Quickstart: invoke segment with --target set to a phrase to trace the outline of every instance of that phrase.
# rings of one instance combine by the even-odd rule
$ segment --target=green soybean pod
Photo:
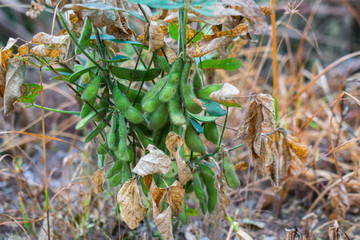
[[[230,160],[229,154],[227,150],[226,149],[224,154],[225,154],[223,158],[223,166],[225,179],[229,187],[235,189],[239,187],[240,186],[240,182],[236,173],[234,170],[234,167]]]
[[[130,165],[129,167],[128,163],[125,163],[122,170],[122,183],[124,183],[129,179],[131,178]]]
[[[143,115],[136,109],[136,108],[132,107],[131,108],[123,112],[123,114],[126,119],[132,123],[137,124],[139,124],[145,121],[145,119]]]
[[[88,101],[95,97],[98,92],[101,83],[102,77],[103,76],[99,75],[95,77],[92,82],[88,84],[86,88],[84,90],[81,97],[83,100],[87,100]]]
[[[98,154],[98,166],[99,168],[103,168],[105,165],[105,155],[103,154]]]
[[[212,169],[208,166],[202,163],[201,162],[198,166],[200,171],[200,176],[202,177],[203,181],[205,184],[208,196],[208,209],[209,213],[212,213],[214,210],[217,204],[217,190],[214,185],[215,181],[215,175]]]
[[[100,144],[97,149],[97,153],[101,155],[106,155],[104,154],[108,153],[109,149],[108,145],[105,143],[101,144]]]
[[[197,67],[193,82],[193,85],[195,89],[200,89],[202,88],[204,84],[201,75],[202,77],[202,70],[198,68]]]
[[[169,77],[169,75],[166,75],[155,83],[151,89],[145,94],[141,102],[141,106],[142,105],[147,101],[154,98],[156,94],[160,93],[160,92],[165,85]]]
[[[152,98],[144,102],[142,105],[143,110],[149,113],[153,113],[161,103],[161,102],[159,98],[160,94],[160,92],[158,93]]]
[[[113,176],[118,173],[121,173],[122,171],[122,170],[124,163],[123,161],[116,161],[114,165],[107,171],[105,176],[107,180],[108,179],[109,179]]]
[[[108,145],[110,149],[115,150],[117,149],[119,141],[120,141],[119,130],[119,114],[116,112],[114,112],[111,121],[111,127],[109,132],[107,136],[107,145]]]
[[[196,71],[192,68],[191,67],[193,64],[192,65],[191,61],[187,61],[185,64],[182,76],[181,75],[180,86],[183,101],[186,108],[190,113],[199,114],[202,110],[202,109],[192,98],[192,97],[196,99],[196,96],[193,89],[193,82],[192,80]]]
[[[80,120],[75,127],[78,130],[84,128],[89,121],[96,116],[96,112],[94,111],[91,112]]]
[[[202,211],[205,214],[207,210],[207,204],[206,206],[207,201],[205,192],[199,175],[197,171],[195,172],[193,172],[193,188],[196,195],[199,200]]]
[[[96,66],[91,66],[89,67],[83,68],[78,71],[77,71],[70,75],[68,80],[70,83],[74,83],[84,74],[96,68]]]
[[[183,113],[183,111],[179,95],[176,93],[173,98],[169,101],[168,106],[169,113],[170,119],[173,124],[177,126],[180,126],[186,124],[186,119]]]
[[[85,50],[90,40],[90,39],[92,32],[92,27],[91,20],[88,18],[87,18],[84,25],[81,36],[80,37],[79,42],[78,42],[81,47],[81,48]],[[82,53],[82,52],[78,47],[76,50],[76,54],[78,55]]]
[[[92,108],[85,103],[84,102],[82,108],[80,112],[80,116],[82,119],[92,112],[94,112]],[[88,103],[93,106],[94,106],[96,98],[94,98],[90,100],[89,99]]]
[[[178,57],[173,65],[169,74],[169,78],[166,84],[161,91],[160,94],[159,98],[161,102],[167,102],[171,100],[169,99],[172,99],[176,92],[178,87],[182,71],[183,63],[182,57]]]
[[[202,153],[206,152],[206,148],[203,142],[199,136],[196,131],[191,124],[188,124],[188,125],[185,132],[185,142],[188,147],[191,151]]]
[[[148,126],[149,129],[155,130],[163,128],[168,121],[169,114],[167,105],[166,103],[162,103],[154,112],[150,118]]]
[[[183,207],[181,213],[179,215],[180,220],[182,223],[182,224],[186,225],[188,222],[187,210],[186,203],[185,195],[184,194],[184,198],[182,206]]]
[[[137,137],[138,135],[139,140],[144,148],[146,148],[149,144],[154,145],[155,145],[153,141],[146,137],[141,129],[136,126],[135,125],[134,129],[136,133]],[[142,145],[138,146],[141,147],[141,146]]]
[[[92,131],[85,137],[84,142],[86,143],[90,141],[96,137],[105,127],[106,125],[105,121],[101,121],[96,128]],[[109,116],[106,116],[105,120],[108,121],[110,120],[111,116],[111,114],[107,115]]]
[[[122,172],[120,172],[116,174],[109,179],[109,185],[110,187],[114,187],[118,185],[122,180]]]
[[[119,118],[119,125],[120,135],[120,139],[117,151],[118,154],[117,155],[121,161],[129,161],[130,159],[129,148],[128,150],[127,143],[127,128],[126,123],[124,118],[120,113]]]
[[[126,97],[121,91],[117,84],[118,83],[115,83],[112,90],[113,94],[113,97],[114,103],[116,107],[119,111],[123,113],[124,112],[130,109],[132,106],[131,104]]]
[[[196,92],[197,97],[206,100],[211,100],[209,96],[210,96],[211,93],[217,91],[221,89],[223,85],[221,84],[211,84],[213,85],[209,85],[200,89]]]
[[[219,132],[217,126],[215,122],[205,122],[204,125],[203,129],[204,131],[204,135],[206,139],[215,144],[218,144],[219,138]]]
[[[130,101],[133,102],[136,100],[136,103],[141,102],[145,94],[145,92],[141,91],[140,90],[140,94],[138,89],[129,88],[128,90],[128,86],[126,86],[120,83],[118,83],[118,85],[119,89],[123,92],[127,92],[127,96]],[[137,97],[138,93],[139,93],[139,96]]]

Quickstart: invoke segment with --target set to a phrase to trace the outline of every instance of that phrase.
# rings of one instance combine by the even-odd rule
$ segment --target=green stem
[[[42,107],[44,108],[44,110],[55,112],[69,114],[80,115],[80,112],[76,111],[72,111],[60,110],[46,107]],[[30,104],[32,105],[28,105],[23,108],[25,108],[34,107],[42,109],[40,108],[43,108],[39,105],[35,104]]]
[[[140,94],[145,81],[145,79],[147,76],[150,68],[153,62],[155,56],[154,52],[152,56],[152,57],[145,73],[140,86],[136,97],[134,101],[134,104],[133,104],[135,107],[135,104]]]
[[[230,107],[226,107],[226,115],[222,131],[221,136],[219,140],[218,145],[221,145],[224,134],[226,127],[228,118],[229,108]]]
[[[89,60],[93,62],[96,67],[102,72],[105,74],[106,74],[105,68],[104,70],[88,53],[79,45],[79,44],[68,27],[61,13],[59,12],[58,16],[63,24],[65,29],[69,35],[69,36],[75,44]]]
[[[274,106],[275,104],[274,108],[275,112],[275,117],[276,125],[278,128],[278,122],[279,118],[278,111],[278,98],[279,97],[275,96],[274,101]]]

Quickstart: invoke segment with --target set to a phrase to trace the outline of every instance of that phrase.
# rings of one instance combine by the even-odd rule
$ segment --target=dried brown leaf
[[[138,227],[140,223],[146,215],[147,211],[147,208],[143,207],[140,200],[140,195],[138,186],[135,178],[131,179],[128,179],[118,192],[117,197],[117,201],[120,208],[121,216],[126,224],[128,225],[130,229],[134,229]]]
[[[342,182],[330,190],[330,195],[329,193],[331,204],[331,205],[334,209],[334,214],[336,219],[345,219],[345,216],[348,209],[349,211],[350,206],[345,186]]]
[[[17,39],[11,38],[10,37],[5,47],[1,49],[0,53],[1,57],[1,63],[3,67],[7,70],[7,68],[6,64],[7,60],[11,58],[13,56],[13,52],[12,48],[13,46],[17,41]]]
[[[225,37],[219,37],[221,38],[217,38],[208,40],[203,39],[199,41],[192,45],[192,46],[189,50],[189,55],[191,55],[193,57],[200,57],[205,55],[206,54],[216,50],[220,47],[222,42],[224,41]]]
[[[113,26],[109,26],[109,28],[107,28],[107,32],[109,29],[109,34],[113,35],[116,38],[122,40],[134,40],[134,36],[135,34],[133,30],[129,28],[128,22],[128,18],[126,13],[121,11],[115,11],[116,20]],[[127,9],[126,2],[128,1],[122,0],[112,0],[114,8],[115,7],[117,7],[123,9]]]
[[[159,173],[166,174],[170,169],[172,165],[171,159],[165,153],[154,146],[150,144],[149,144],[147,148],[149,152],[148,154],[142,157],[141,157],[139,161],[133,170],[133,172],[141,176],[150,175],[154,174],[155,173]]]
[[[184,139],[182,138],[174,132],[169,132],[165,140],[166,147],[167,147],[170,153],[171,158],[175,158],[175,155],[176,153],[180,148],[183,144],[184,143]]]
[[[201,15],[196,13],[191,10],[190,10],[187,16],[187,19],[188,23],[195,22],[203,22],[207,23],[211,25],[219,25],[223,23],[227,18],[227,16],[215,17],[210,17]],[[172,23],[174,22],[178,22],[178,15],[177,11],[172,11],[164,20],[164,22]]]
[[[213,39],[222,37],[227,36],[233,37],[242,36],[246,36],[246,35],[248,32],[248,26],[246,23],[242,23],[238,25],[235,28],[223,31],[220,31],[216,32],[212,35],[207,35],[203,36],[203,39],[206,41],[212,40]]]
[[[275,4],[271,4],[260,8],[264,15],[266,16],[270,15],[276,11],[276,6]]]
[[[250,23],[252,27],[252,31],[256,34],[261,34],[266,30],[267,26],[266,20],[264,15],[260,8],[255,2],[254,0],[221,0],[220,2],[227,5],[237,11],[238,15],[241,16],[245,17]],[[237,14],[233,14],[231,15],[235,15]]]
[[[156,208],[156,204],[153,204],[153,217],[156,225],[164,240],[172,240],[174,239],[172,231],[174,231],[171,229],[173,229],[171,220],[172,214],[170,205],[166,210],[165,210],[161,212],[162,209],[157,207]]]
[[[290,139],[291,136],[290,135],[287,139],[287,144],[288,142],[289,147],[294,154],[304,162],[306,162],[310,153],[310,146],[306,146],[296,142]]]
[[[157,207],[160,205],[164,198],[167,191],[167,189],[166,188],[162,188],[154,187],[154,189],[152,191],[152,198]]]
[[[45,45],[38,45],[34,47],[29,51],[33,54],[40,57],[59,57],[60,55],[60,50],[58,49],[52,49]]]
[[[24,82],[26,68],[25,66],[25,62],[16,58],[12,58],[7,61],[7,68],[5,80],[6,81],[5,85],[4,96],[4,113],[7,115],[12,113],[14,109],[13,104],[21,95],[21,91],[22,85]]]
[[[63,45],[67,45],[69,42],[69,36],[67,35],[59,35],[61,36],[50,35],[46,33],[42,32],[38,32],[32,39],[32,43],[35,44],[41,45],[42,44],[47,45],[51,45],[51,48],[58,48],[62,46]]]
[[[183,158],[182,159],[179,153],[179,150],[178,150],[175,157],[176,159],[176,163],[178,171],[178,174],[179,180],[183,187],[187,182],[193,178],[193,176],[190,168],[186,163]]]
[[[172,208],[175,214],[175,215],[179,215],[182,211],[183,202],[184,198],[185,190],[180,182],[176,180],[170,187],[167,195],[165,200]]]
[[[102,28],[109,25],[109,26],[113,26],[116,20],[116,18],[115,14],[113,10],[88,10],[87,12],[87,16],[91,21],[94,27]]]
[[[152,175],[145,175],[143,178],[144,183],[146,188],[149,190],[151,186],[153,178],[152,179]]]
[[[151,51],[151,52],[161,48],[164,44],[164,33],[162,29],[158,23],[154,21],[151,20],[150,22],[149,33],[149,51]]]
[[[92,182],[94,187],[94,191],[96,194],[100,194],[104,191],[103,186],[103,185],[105,181],[105,174],[104,170],[100,169],[99,169],[93,174],[92,178]]]
[[[221,89],[217,91],[211,93],[209,97],[213,100],[217,102],[226,106],[230,106],[230,105],[234,106],[238,105],[235,99],[240,93],[239,89],[236,88],[236,87],[229,83],[225,83]]]

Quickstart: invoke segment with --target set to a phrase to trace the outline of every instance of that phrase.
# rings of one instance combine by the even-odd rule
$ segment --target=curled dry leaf
[[[32,48],[30,51],[33,54],[40,57],[58,57],[60,56],[60,52],[59,49],[54,49],[48,48],[48,46],[41,44],[43,45],[38,45]]]
[[[149,35],[149,51],[151,52],[161,48],[164,44],[164,34],[162,29],[157,22],[150,20]]]
[[[7,69],[6,63],[8,59],[9,59],[13,56],[13,52],[12,48],[13,46],[17,41],[17,39],[11,38],[10,37],[5,47],[1,49],[0,53],[1,57],[1,63],[5,70]]]
[[[176,215],[178,215],[182,212],[185,190],[182,186],[180,182],[176,180],[170,187],[167,195],[165,200],[171,207]]]
[[[21,95],[21,91],[22,85],[24,82],[26,68],[25,66],[25,62],[16,58],[12,58],[7,61],[7,69],[5,78],[4,101],[4,113],[7,115],[12,113],[14,109],[13,104]]]
[[[192,46],[189,50],[188,54],[193,57],[200,57],[205,55],[206,54],[216,50],[219,48],[220,48],[221,44],[225,39],[225,37],[219,37],[221,38],[217,38],[208,40],[203,39],[199,41],[192,45]]]
[[[334,209],[334,218],[339,219],[345,219],[345,215],[350,206],[345,186],[342,182],[330,190],[330,194],[329,194],[331,202],[331,205]]]
[[[167,147],[170,153],[171,158],[174,158],[175,156],[175,154],[180,148],[183,144],[184,143],[184,139],[183,139],[178,135],[174,132],[169,132],[165,140],[166,147]]]
[[[117,201],[120,208],[121,216],[126,224],[128,225],[130,229],[135,229],[140,223],[146,215],[147,211],[147,208],[143,207],[140,201],[140,195],[138,186],[135,178],[131,179],[128,179],[118,192],[117,197]]]
[[[48,34],[43,32],[39,32],[34,36],[33,37],[31,42],[34,44],[38,44],[38,45],[42,44],[47,45],[51,45],[52,48],[58,48],[63,45],[67,45],[69,41],[69,36],[67,35],[63,35],[59,36],[51,35]]]
[[[149,144],[147,148],[149,152],[148,154],[140,158],[139,162],[137,164],[133,170],[133,172],[141,176],[150,175],[155,173],[159,173],[166,174],[170,169],[172,165],[171,159],[165,153],[154,146],[150,144]]]
[[[264,15],[266,16],[270,15],[275,12],[276,8],[276,5],[275,4],[271,4],[260,8]]]
[[[87,15],[87,16],[91,21],[94,27],[102,28],[108,25],[113,25],[115,22],[116,18],[115,14],[113,10],[88,10]]]
[[[156,225],[164,240],[172,240],[174,239],[173,234],[173,229],[171,221],[172,214],[170,205],[166,210],[165,210],[161,212],[162,209],[156,206],[157,205],[153,203],[153,217]]]
[[[330,226],[328,230],[329,240],[335,240],[344,239],[340,236],[342,235],[341,233],[341,229],[337,220],[335,220],[333,226]]]
[[[103,186],[103,185],[105,181],[105,174],[104,170],[100,169],[99,169],[93,174],[92,178],[92,182],[94,187],[94,191],[96,194],[100,194],[104,191]]]
[[[156,205],[157,208],[160,205],[164,198],[167,190],[168,189],[155,187],[154,188],[152,191],[152,197],[153,201]]]
[[[285,169],[287,169],[289,177],[290,176],[297,176],[301,174],[304,169],[304,167],[307,163],[307,160],[310,153],[310,146],[303,145],[299,143],[292,140],[290,135],[287,135],[287,137],[284,137],[282,144],[282,151],[285,163]]]
[[[225,106],[229,106],[227,107],[234,106],[240,106],[235,100],[236,97],[238,97],[240,92],[236,87],[229,83],[225,83],[221,89],[217,91],[211,93],[209,97],[213,100]]]
[[[316,214],[312,213],[310,213],[303,217],[301,221],[301,225],[303,226],[303,232],[304,236],[305,236],[309,239],[316,239],[314,234],[313,231],[315,228],[318,222],[318,218]]]
[[[178,174],[179,180],[183,187],[187,182],[193,178],[193,176],[190,168],[186,163],[183,158],[181,158],[179,151],[179,149],[176,153],[175,160],[176,158],[176,163],[178,171]]]
[[[128,23],[128,19],[126,13],[125,13],[121,11],[115,11],[115,16],[116,18],[113,24],[108,24],[106,31],[108,34],[112,35],[116,38],[122,40],[134,40],[134,34],[135,34],[133,30],[129,28]],[[126,9],[126,1],[122,0],[112,0],[113,6],[118,8],[121,9]]]
[[[144,183],[146,188],[149,190],[151,186],[152,182],[152,175],[145,175],[143,178]]]
[[[242,16],[246,18],[250,23],[252,27],[252,31],[256,34],[262,34],[267,27],[267,25],[265,17],[260,8],[255,2],[254,0],[220,0],[223,4],[227,4],[230,8],[232,8],[236,10],[239,16]]]

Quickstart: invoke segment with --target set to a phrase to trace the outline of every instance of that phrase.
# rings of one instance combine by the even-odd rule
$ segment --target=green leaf
[[[115,56],[111,59],[101,59],[101,61],[108,62],[124,62],[130,60],[131,58],[126,56],[120,55],[116,55],[118,56]]]
[[[216,116],[225,116],[226,114],[226,110],[222,108],[220,104],[212,100],[208,100],[198,99],[200,100],[202,105],[206,112],[207,112],[211,115]]]
[[[41,86],[37,84],[31,83],[24,83],[23,86],[23,88],[26,87],[26,90],[24,94],[19,98],[19,102],[28,103],[29,103],[33,104],[36,98],[40,92],[41,90]]]
[[[187,215],[192,216],[197,216],[198,215],[198,211],[195,209],[187,208],[186,211]]]
[[[152,8],[169,9],[175,9],[180,8],[184,6],[184,4],[182,0],[129,0],[129,2],[137,3],[139,4],[143,4],[147,5]]]
[[[74,83],[85,73],[91,70],[96,68],[96,66],[89,66],[91,67],[84,68],[70,75],[70,76],[68,80],[69,82]]]
[[[196,120],[203,122],[212,122],[218,119],[220,117],[218,116],[205,116],[193,114],[189,112],[189,115]]]
[[[136,70],[135,73],[134,78],[132,77],[134,72],[133,69],[129,69],[115,66],[110,66],[110,69],[113,74],[117,77],[121,79],[130,80],[133,78],[133,81],[143,81],[143,79],[146,81],[149,81],[154,79],[158,76],[159,76],[162,70],[159,68],[155,68],[147,70],[149,71],[143,70]],[[145,80],[144,77],[145,77],[146,77]]]
[[[203,69],[223,69],[229,71],[231,71],[239,69],[241,65],[241,61],[236,58],[229,58],[225,59],[210,59],[206,60],[201,63]],[[199,64],[200,66],[200,63]]]
[[[114,36],[106,34],[100,34],[100,38],[103,40],[111,41],[113,42],[127,44],[135,45],[136,46],[141,47],[142,45],[142,43],[134,41],[124,40],[120,40],[115,38]],[[94,34],[89,38],[92,40],[96,40],[96,36]],[[142,46],[144,47],[146,47],[147,46]]]
[[[195,30],[196,35],[197,34],[189,43],[189,44],[193,44],[200,40],[204,35],[204,33],[202,32],[198,32],[200,31]]]
[[[201,125],[195,120],[191,117],[189,117],[189,119],[192,125],[200,134],[203,133],[203,129]]]
[[[169,23],[169,32],[171,37],[176,41],[178,41],[178,34],[179,24],[177,23]]]

